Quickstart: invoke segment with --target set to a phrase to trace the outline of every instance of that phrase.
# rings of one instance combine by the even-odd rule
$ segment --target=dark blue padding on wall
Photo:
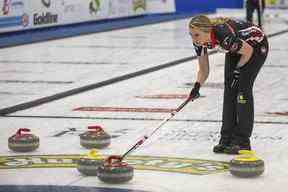
[[[244,4],[243,0],[216,0],[217,4],[217,8],[243,8],[243,2]]]
[[[176,0],[176,12],[179,13],[185,13],[194,11],[203,12],[214,12],[216,8],[216,6],[215,2],[217,2],[217,0]],[[226,0],[229,1],[231,0]]]
[[[243,8],[243,0],[176,0],[176,12],[178,13],[196,12],[194,11],[203,12],[213,12],[218,8]]]

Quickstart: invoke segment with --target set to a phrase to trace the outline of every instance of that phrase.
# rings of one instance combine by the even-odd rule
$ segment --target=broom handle
[[[193,101],[193,99],[189,96],[175,111],[171,112],[169,117],[166,118],[158,124],[158,125],[154,130],[153,132],[148,135],[150,136],[144,135],[142,139],[141,139],[125,153],[121,156],[121,160],[125,158],[128,154],[135,150],[141,145],[150,137],[158,130],[167,122],[174,117],[176,113],[177,113],[181,110],[191,101]]]

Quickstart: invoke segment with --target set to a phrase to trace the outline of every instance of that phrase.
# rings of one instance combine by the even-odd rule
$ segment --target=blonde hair
[[[219,24],[223,24],[229,20],[229,18],[223,17],[210,18],[204,15],[197,15],[190,20],[189,24],[189,28],[197,28],[204,32],[208,33],[211,29],[214,26]]]

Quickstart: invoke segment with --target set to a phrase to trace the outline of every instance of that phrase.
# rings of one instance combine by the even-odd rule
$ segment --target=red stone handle
[[[19,128],[16,133],[15,138],[18,139],[24,136],[31,135],[29,134],[23,134],[23,132],[27,132],[26,133],[30,132],[30,129],[26,128]]]
[[[16,135],[21,136],[22,134],[22,132],[30,132],[30,129],[26,128],[19,128],[16,133]]]
[[[121,162],[121,160],[122,160],[120,156],[115,155],[111,155],[113,156],[109,156],[107,159],[107,161],[110,165],[111,164],[115,162]]]
[[[108,166],[119,167],[127,166],[128,164],[126,162],[122,162],[122,160],[121,156],[113,155],[111,156],[109,156],[106,160],[106,162]]]
[[[102,132],[103,130],[104,129],[100,126],[98,125],[94,125],[92,126],[88,126],[88,130],[90,131],[97,132]]]

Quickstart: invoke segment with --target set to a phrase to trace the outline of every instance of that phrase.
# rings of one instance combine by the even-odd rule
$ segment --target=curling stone
[[[87,131],[81,134],[80,135],[80,144],[84,147],[89,149],[94,148],[101,149],[106,147],[110,145],[111,140],[111,136],[105,132],[101,126],[97,125],[95,126],[89,126]]]
[[[39,146],[40,138],[33,134],[29,134],[28,132],[30,132],[30,129],[25,128],[21,128],[17,130],[16,134],[15,134],[8,139],[8,145],[9,149],[10,149],[17,152],[28,152],[36,150]],[[24,133],[25,131],[26,133]]]
[[[102,158],[96,150],[97,149],[93,149],[84,157],[80,158],[77,162],[77,170],[84,175],[91,176],[96,176],[98,171],[99,166],[101,166],[104,162],[103,158]]]
[[[263,173],[265,168],[264,165],[264,161],[257,157],[256,158],[255,152],[247,150],[240,150],[239,153],[241,155],[238,155],[233,159],[230,161],[230,166],[229,170],[231,174],[235,176],[244,178],[255,177],[259,176]]]
[[[110,156],[109,158],[105,160],[104,164],[99,167],[98,170],[98,178],[105,183],[116,184],[122,183],[130,181],[133,177],[134,173],[134,168],[126,163],[127,162],[122,162],[122,160],[120,156]]]

